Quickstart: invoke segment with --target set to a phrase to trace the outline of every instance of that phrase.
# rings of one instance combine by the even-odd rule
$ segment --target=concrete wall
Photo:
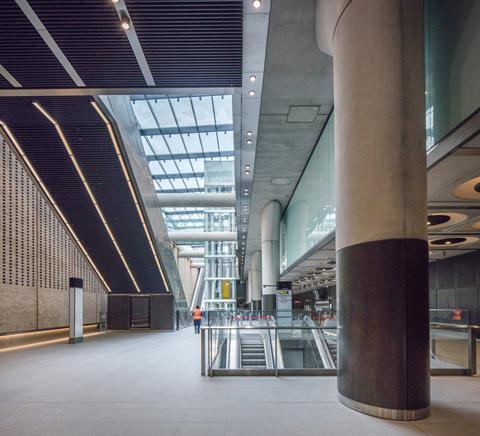
[[[14,332],[67,326],[68,322],[68,277],[78,277],[84,280],[84,323],[94,323],[100,321],[100,313],[106,313],[107,297],[104,287],[60,220],[15,153],[0,134],[0,327],[0,333]]]
[[[470,254],[466,254],[432,262],[431,261],[429,266],[430,272],[430,308],[435,309],[465,309],[470,311],[471,315],[471,322],[476,324],[480,323],[480,252],[474,252]]]

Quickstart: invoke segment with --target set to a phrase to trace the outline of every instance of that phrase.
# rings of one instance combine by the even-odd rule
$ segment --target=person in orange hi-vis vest
[[[197,307],[193,310],[192,316],[193,314],[194,325],[195,333],[200,333],[200,329],[202,317],[203,313],[199,306],[195,306]]]

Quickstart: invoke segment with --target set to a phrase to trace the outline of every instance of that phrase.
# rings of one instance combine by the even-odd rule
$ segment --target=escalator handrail
[[[335,369],[336,367],[330,350],[328,346],[322,330],[312,329],[312,333],[323,364],[324,368],[329,369]],[[304,321],[307,326],[316,327],[316,325],[312,319],[308,316],[304,316]]]

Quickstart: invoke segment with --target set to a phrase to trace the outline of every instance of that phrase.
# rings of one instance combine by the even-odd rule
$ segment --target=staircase
[[[266,369],[266,364],[265,351],[263,341],[259,335],[250,335],[241,337],[241,365],[242,369]]]

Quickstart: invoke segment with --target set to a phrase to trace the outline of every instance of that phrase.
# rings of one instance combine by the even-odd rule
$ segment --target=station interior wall
[[[434,261],[429,263],[430,283],[430,309],[462,309],[470,311],[470,323],[476,324],[480,324],[480,251],[470,253]]]
[[[84,324],[99,323],[102,315],[107,313],[107,298],[106,289],[60,219],[11,146],[4,138],[0,136],[0,224],[1,228],[0,245],[0,333],[7,333],[64,327],[69,324],[69,277],[83,278],[84,288]]]

